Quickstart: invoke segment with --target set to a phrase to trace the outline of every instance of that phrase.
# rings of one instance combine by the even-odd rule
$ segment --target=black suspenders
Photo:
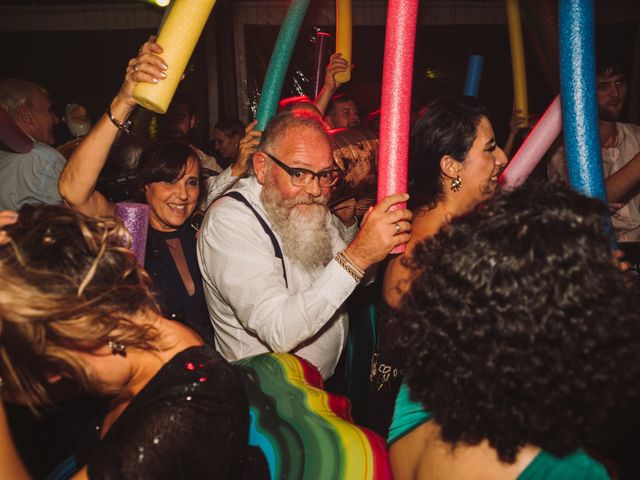
[[[259,222],[261,226],[272,242],[275,256],[281,260],[284,280],[287,288],[288,288],[288,284],[283,254],[275,235],[271,229],[265,221],[245,197],[239,192],[233,191],[224,195],[235,199],[246,205],[253,213]]]

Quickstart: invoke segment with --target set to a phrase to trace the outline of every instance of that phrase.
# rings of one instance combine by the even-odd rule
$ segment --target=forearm
[[[120,131],[111,121],[106,114],[104,114],[74,152],[66,164],[60,176],[58,187],[62,197],[68,205],[85,213],[91,215],[105,214],[105,204],[95,190],[98,177],[107,160],[110,149]],[[124,123],[132,111],[132,107],[121,101],[116,97],[111,103],[111,110],[113,117]]]
[[[315,100],[315,103],[322,116],[324,116],[331,99],[336,90],[329,88],[325,85],[319,93]]]
[[[236,184],[240,177],[234,175],[233,172],[232,167],[228,167],[218,175],[212,176],[206,179],[205,183],[206,193],[201,205],[202,210],[206,210],[209,206],[212,203],[223,195]]]
[[[502,149],[506,156],[506,157],[510,159],[511,157],[513,147],[515,138],[517,131],[511,131],[503,148]]]
[[[637,189],[640,184],[640,152],[621,169],[607,178],[605,184],[608,201],[613,203],[624,202],[632,192]]]
[[[11,436],[3,402],[0,399],[0,478],[4,479],[21,480],[31,478],[28,472],[22,463],[14,444],[13,440]]]

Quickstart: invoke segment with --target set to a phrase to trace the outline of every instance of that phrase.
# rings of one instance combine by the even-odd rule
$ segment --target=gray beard
[[[269,175],[261,193],[261,199],[266,212],[273,225],[274,230],[279,234],[282,240],[282,250],[289,260],[300,265],[306,271],[313,272],[323,269],[330,261],[333,255],[331,245],[331,239],[327,225],[329,212],[326,206],[327,199],[325,196],[313,197],[302,191],[295,198],[284,198],[274,184]]]

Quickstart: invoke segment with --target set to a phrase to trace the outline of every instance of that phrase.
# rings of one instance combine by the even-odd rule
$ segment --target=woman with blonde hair
[[[163,318],[149,289],[150,279],[127,248],[128,235],[120,222],[111,218],[93,219],[62,207],[26,206],[20,210],[17,223],[6,226],[0,240],[0,371],[3,397],[38,409],[52,403],[52,392],[84,392],[102,397],[104,401],[91,416],[77,457],[79,465],[86,464],[73,478],[242,478],[246,464],[249,417],[246,396],[233,368],[192,331],[181,323]],[[3,406],[0,402],[0,478],[29,478],[16,454],[7,424]],[[0,224],[13,221],[8,214],[2,214]]]

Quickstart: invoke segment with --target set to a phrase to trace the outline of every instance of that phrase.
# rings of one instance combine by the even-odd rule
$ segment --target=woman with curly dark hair
[[[407,357],[407,379],[398,397],[389,439],[394,478],[464,479],[469,478],[518,479],[608,479],[606,469],[581,449],[595,445],[617,420],[637,414],[640,400],[640,308],[638,292],[613,259],[610,242],[604,224],[607,208],[597,201],[550,184],[533,184],[509,194],[502,194],[445,227],[434,238],[415,247],[412,265],[414,277],[395,320],[404,327],[399,346]]]

